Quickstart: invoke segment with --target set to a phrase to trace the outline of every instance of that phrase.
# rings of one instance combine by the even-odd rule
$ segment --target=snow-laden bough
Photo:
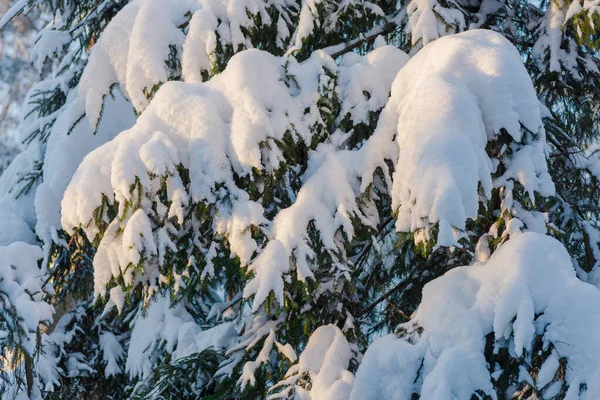
[[[519,383],[528,384],[551,397],[562,391],[565,399],[595,399],[600,397],[600,346],[596,338],[600,330],[600,291],[595,287],[578,279],[567,251],[558,240],[536,233],[523,233],[509,240],[485,262],[456,268],[425,286],[421,304],[406,329],[413,332],[416,326],[422,329],[422,334],[410,335],[404,339],[391,335],[377,340],[370,346],[356,375],[356,380],[350,400],[411,399],[414,392],[429,400],[466,399],[479,390],[495,399],[494,382],[511,373],[505,364],[490,364],[486,352],[486,336],[493,335],[495,352],[506,346],[511,357],[522,358],[528,365],[544,351],[549,350],[550,354],[533,376],[524,366],[512,377],[515,391]],[[534,348],[536,336],[541,339],[541,348]]]

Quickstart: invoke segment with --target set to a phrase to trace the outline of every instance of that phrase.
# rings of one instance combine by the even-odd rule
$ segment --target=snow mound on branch
[[[549,3],[544,15],[539,22],[537,39],[532,48],[532,56],[540,69],[567,74],[579,82],[585,78],[581,75],[580,65],[584,65],[589,73],[596,74],[600,73],[592,52],[578,51],[577,40],[583,38],[581,26],[576,22],[577,18],[587,14],[587,18],[597,17],[600,10],[596,1],[579,1],[571,2],[561,0]],[[577,32],[577,37],[564,27],[573,26]]]
[[[0,177],[0,223],[2,227],[0,234],[0,245],[5,246],[17,241],[25,242],[31,244],[37,243],[33,229],[35,224],[34,194],[39,182],[36,175],[40,172],[37,168],[42,157],[41,146],[33,144],[16,156],[12,162]]]
[[[318,328],[311,336],[305,349],[300,356],[298,367],[299,374],[308,373],[311,377],[312,384],[311,393],[311,400],[332,399],[331,393],[337,392],[337,398],[345,398],[349,394],[354,377],[347,369],[356,349],[350,345],[341,330],[334,325],[326,325]]]
[[[413,0],[408,3],[406,15],[408,17],[407,32],[411,38],[411,44],[414,46],[418,44],[425,45],[439,38],[448,34],[463,31],[465,28],[465,16],[461,10],[461,6],[456,1],[440,2],[436,0]],[[447,3],[450,7],[443,6]]]
[[[350,344],[343,333],[337,326],[331,324],[317,328],[310,337],[306,347],[299,358],[299,362],[291,368],[287,373],[288,378],[274,386],[271,391],[277,389],[282,386],[289,385],[286,389],[268,397],[272,400],[282,398],[287,398],[293,390],[296,394],[296,398],[310,400],[343,400],[348,399],[354,380],[354,375],[348,370],[350,362],[359,353],[355,344]],[[306,375],[310,378],[310,389],[306,389],[296,384]]]
[[[256,274],[244,289],[244,297],[256,295],[252,309],[256,310],[272,290],[279,303],[283,306],[283,275],[290,270],[289,256],[295,256],[297,277],[301,282],[313,277],[313,267],[310,261],[314,256],[307,234],[308,224],[313,220],[326,249],[336,251],[336,232],[342,229],[350,240],[353,236],[352,217],[357,217],[364,225],[375,226],[378,221],[377,216],[367,216],[359,207],[356,200],[364,190],[360,183],[372,179],[374,165],[383,164],[385,159],[393,156],[394,148],[381,141],[379,137],[369,139],[359,150],[340,150],[334,145],[322,144],[309,153],[308,167],[303,176],[303,185],[296,197],[294,204],[283,210],[274,218],[267,245],[249,267]],[[381,109],[387,100],[391,84],[395,75],[409,60],[406,54],[390,46],[384,46],[363,57],[351,53],[344,57],[339,67],[334,67],[328,62],[325,67],[338,72],[340,98],[342,103],[342,115],[348,114],[354,123],[368,123],[369,113]],[[293,66],[290,71],[298,76],[301,88],[310,88],[318,79],[315,73],[320,69],[315,64],[322,63],[323,54],[315,54],[307,62]],[[313,104],[316,88],[302,93],[306,105]],[[345,268],[338,264],[337,269],[344,273]],[[371,94],[365,102],[364,92]],[[332,142],[336,143],[336,136],[332,134]],[[310,123],[307,128],[310,133]]]
[[[552,194],[554,189],[547,171],[544,153],[545,139],[536,93],[518,52],[511,43],[501,35],[490,31],[476,30],[438,39],[418,52],[398,74],[393,84],[391,98],[383,113],[377,130],[391,138],[395,136],[400,151],[393,179],[392,198],[394,208],[398,210],[397,231],[423,231],[416,240],[429,240],[429,224],[439,223],[438,244],[445,246],[456,245],[464,230],[467,218],[476,218],[479,204],[478,188],[482,187],[484,196],[489,198],[493,186],[509,186],[508,180],[520,182],[533,200],[535,191],[545,196]],[[497,139],[501,129],[505,129],[515,142],[512,147],[513,159],[503,176],[493,183],[492,176],[496,169],[486,152],[488,141]],[[538,136],[536,141],[525,138],[522,127]]]
[[[281,138],[286,131],[303,125],[302,110],[294,102],[285,84],[281,81],[282,69],[278,59],[264,52],[246,51],[233,58],[227,71],[206,84],[170,82],[161,88],[148,108],[139,118],[135,126],[92,153],[83,161],[68,188],[62,206],[64,227],[69,230],[91,221],[95,210],[102,204],[103,198],[119,202],[119,214],[124,220],[122,226],[124,234],[122,238],[114,238],[121,223],[117,218],[109,226],[95,258],[96,293],[105,293],[104,288],[111,276],[125,270],[131,261],[136,264],[143,259],[149,262],[158,254],[158,248],[169,246],[167,233],[153,232],[148,215],[152,215],[151,204],[139,204],[144,207],[131,216],[126,209],[127,202],[135,204],[144,198],[154,199],[161,177],[168,176],[167,184],[171,205],[166,216],[182,215],[189,200],[218,204],[220,211],[214,221],[215,230],[229,236],[232,249],[246,264],[257,246],[246,230],[251,225],[259,226],[263,221],[262,208],[258,203],[249,200],[249,195],[237,187],[234,181],[234,172],[242,173],[256,167],[263,169],[276,168],[281,158],[275,154],[268,166],[261,165],[259,143],[269,137]],[[181,164],[190,170],[190,186],[186,188],[175,170]],[[98,228],[91,223],[86,229],[87,237],[95,237]],[[223,192],[217,189],[221,184],[231,198],[226,201],[222,201]],[[137,184],[145,189],[142,198],[132,187]],[[124,278],[131,284],[133,277],[129,275]],[[156,278],[149,272],[148,279]]]
[[[240,48],[253,48],[252,42],[243,32],[248,28],[254,28],[255,20],[252,16],[259,16],[263,24],[268,26],[276,22],[279,28],[277,39],[278,45],[283,45],[290,35],[286,28],[291,22],[289,14],[296,3],[289,0],[279,0],[267,2],[260,0],[231,0],[227,1],[201,0],[135,0],[123,8],[108,25],[92,52],[79,86],[79,94],[85,101],[85,108],[91,126],[94,130],[103,112],[103,100],[114,84],[119,84],[122,91],[131,101],[137,111],[141,112],[146,108],[157,86],[171,79],[170,74],[182,74],[185,81],[202,81],[202,72],[211,73],[216,60],[216,49],[219,44],[224,47],[231,46],[236,52]],[[181,60],[181,72],[175,64],[167,67],[174,57]],[[278,11],[278,20],[273,21],[273,10]]]
[[[375,222],[369,220],[358,207],[355,188],[358,184],[352,164],[354,160],[352,152],[336,152],[330,145],[321,145],[310,155],[304,183],[293,205],[281,211],[274,219],[271,239],[263,251],[249,267],[256,275],[246,286],[243,294],[247,297],[255,293],[254,307],[255,311],[273,289],[279,304],[283,305],[283,274],[289,270],[289,257],[295,255],[298,278],[302,281],[313,277],[310,261],[315,255],[310,243],[307,230],[309,224],[312,220],[320,233],[325,247],[332,250],[336,249],[335,236],[340,227],[351,238],[354,233],[351,217],[356,215],[364,224],[375,227]]]
[[[105,99],[104,109],[112,118],[101,120],[95,133],[90,129],[88,120],[84,118],[73,126],[74,122],[84,113],[82,100],[77,98],[72,101],[58,118],[54,124],[48,140],[43,168],[43,181],[35,192],[36,233],[44,243],[49,243],[53,240],[57,241],[57,231],[61,228],[60,213],[60,203],[67,187],[77,168],[85,156],[103,144],[112,139],[120,132],[131,127],[135,122],[135,114],[131,105],[123,96],[118,89],[114,88]]]
[[[478,389],[496,399],[484,354],[486,335],[493,332],[496,341],[508,340],[510,354],[517,358],[531,352],[534,335],[542,335],[545,349],[552,343],[554,350],[538,374],[535,385],[540,390],[551,381],[558,367],[558,358],[565,358],[569,364],[564,373],[568,388],[566,399],[579,399],[580,385],[589,385],[583,399],[600,399],[598,380],[600,373],[600,345],[597,340],[600,330],[600,290],[577,279],[568,252],[556,239],[536,233],[524,233],[509,240],[485,262],[454,269],[426,285],[423,291],[423,299],[409,326],[417,325],[423,328],[423,334],[412,343],[390,336],[376,340],[366,353],[357,373],[351,400],[388,399],[410,399],[413,392],[428,400],[467,399]]]
[[[228,322],[206,330],[202,329],[182,304],[172,307],[169,295],[160,297],[151,303],[146,314],[137,318],[133,324],[130,343],[126,358],[126,372],[133,378],[148,379],[152,374],[156,366],[157,358],[163,356],[163,350],[172,355],[171,363],[173,363],[192,354],[199,353],[208,348],[218,351],[228,347],[237,334],[233,323]]]
[[[51,321],[54,311],[53,307],[43,300],[44,292],[45,276],[38,266],[38,262],[42,257],[42,252],[39,247],[20,242],[14,242],[8,246],[0,246],[0,306],[7,312],[0,324],[0,347],[16,348],[14,344],[6,343],[7,338],[18,341],[17,345],[31,356],[35,353],[37,335],[36,334],[41,322]],[[0,368],[6,360],[0,358]]]

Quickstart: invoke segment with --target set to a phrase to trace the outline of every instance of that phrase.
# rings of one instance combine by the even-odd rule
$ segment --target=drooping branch
[[[363,44],[373,41],[380,35],[391,33],[397,26],[394,22],[386,22],[374,28],[366,34],[361,34],[359,37],[348,42],[328,47],[324,49],[325,52],[335,59],[340,56],[357,48]]]

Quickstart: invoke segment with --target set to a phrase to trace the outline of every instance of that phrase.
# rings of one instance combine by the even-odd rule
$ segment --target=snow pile
[[[295,399],[310,400],[341,400],[348,399],[354,380],[354,376],[348,369],[351,361],[359,353],[355,345],[349,343],[340,329],[334,325],[326,325],[318,328],[311,336],[297,363],[287,373],[288,378],[271,388],[271,392],[282,386],[289,386],[280,392],[272,395],[268,399],[288,399],[291,393],[295,394]]]
[[[370,346],[356,375],[356,382],[350,398],[354,400],[385,399],[410,399],[413,392],[429,400],[465,399],[480,390],[495,399],[492,381],[505,372],[497,366],[489,365],[484,355],[487,334],[494,333],[496,353],[499,347],[507,346],[510,356],[531,361],[533,340],[537,335],[541,335],[544,349],[553,348],[537,374],[531,376],[524,368],[515,383],[527,382],[549,398],[556,394],[557,384],[552,382],[559,367],[559,359],[565,359],[568,364],[564,372],[564,380],[568,388],[565,399],[595,399],[600,397],[598,378],[600,374],[600,347],[596,336],[600,329],[600,290],[576,278],[569,255],[561,244],[553,238],[535,233],[523,233],[509,240],[494,253],[488,261],[454,269],[425,286],[422,301],[412,320],[405,328],[412,330],[417,326],[423,329],[420,337],[411,336],[405,341],[392,335],[379,339]],[[580,397],[580,389],[586,387],[587,391]]]
[[[217,46],[229,47],[235,52],[245,48],[254,48],[253,42],[246,32],[256,29],[254,17],[259,17],[265,27],[275,22],[278,27],[277,43],[281,47],[289,38],[290,34],[286,27],[291,24],[295,2],[284,0],[266,2],[259,0],[228,1],[202,0],[135,0],[126,6],[108,25],[92,52],[87,66],[81,78],[79,93],[85,100],[85,110],[92,128],[96,127],[102,113],[103,100],[114,84],[119,84],[121,90],[131,101],[138,113],[143,111],[159,85],[182,74],[186,81],[201,81],[203,74],[212,75],[218,60],[216,54]],[[180,58],[181,66],[173,65],[173,61]],[[273,16],[277,16],[277,21],[273,21]]]
[[[0,305],[3,310],[3,317],[0,321],[0,347],[2,356],[0,360],[1,369],[10,371],[13,366],[9,357],[5,359],[6,348],[14,348],[16,344],[29,355],[33,355],[36,347],[37,333],[41,323],[51,321],[54,311],[53,307],[43,300],[45,281],[46,277],[38,266],[38,262],[42,257],[42,253],[39,247],[20,242],[15,242],[7,246],[0,247]],[[9,365],[3,365],[4,361],[9,361]]]
[[[393,84],[391,98],[383,113],[375,136],[380,135],[396,139],[399,150],[393,181],[392,194],[393,207],[399,211],[396,226],[399,231],[417,232],[416,241],[430,240],[430,224],[439,223],[438,245],[446,246],[455,245],[463,235],[467,218],[476,218],[480,200],[477,188],[481,187],[484,196],[489,199],[493,187],[504,187],[503,209],[512,209],[512,191],[514,182],[521,184],[534,202],[535,191],[544,196],[553,195],[554,188],[547,171],[545,159],[545,138],[536,93],[515,47],[501,35],[490,31],[475,30],[439,39],[423,48],[399,73]],[[485,150],[488,142],[496,140],[504,128],[514,142],[502,148],[497,160],[491,160]],[[501,162],[506,169],[494,182],[491,175],[496,173]]]

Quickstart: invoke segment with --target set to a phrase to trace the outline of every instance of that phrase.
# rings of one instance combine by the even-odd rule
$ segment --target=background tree
[[[2,99],[0,103],[0,132],[1,136],[0,159],[0,174],[7,167],[19,151],[18,130],[20,108],[30,87],[37,80],[37,75],[29,62],[29,52],[35,40],[36,28],[44,25],[45,21],[33,12],[31,15],[21,16],[4,29],[0,42],[1,65],[0,70],[0,94]],[[0,4],[0,14],[5,14],[11,6],[12,0],[2,0]]]

